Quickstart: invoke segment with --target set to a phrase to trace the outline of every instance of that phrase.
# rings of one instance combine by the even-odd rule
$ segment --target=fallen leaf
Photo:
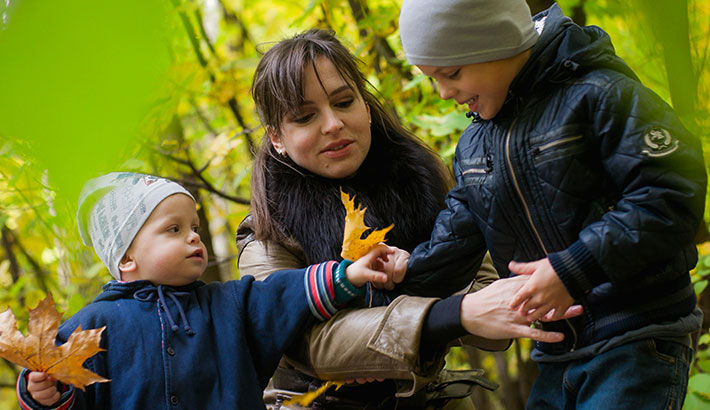
[[[394,224],[382,229],[372,231],[366,238],[362,238],[363,233],[370,229],[364,223],[364,215],[367,208],[361,209],[360,204],[355,210],[354,201],[354,197],[352,198],[341,190],[341,200],[346,209],[344,236],[341,255],[346,260],[354,261],[365,255],[371,248],[377,244],[386,240],[385,236],[394,226]]]
[[[99,347],[100,339],[105,326],[98,329],[82,330],[80,326],[72,333],[66,343],[56,347],[55,341],[62,314],[57,312],[51,294],[50,294],[29,312],[28,333],[26,337],[18,330],[16,320],[10,309],[0,314],[0,356],[17,365],[33,371],[44,372],[63,383],[72,385],[83,390],[85,386],[98,382],[106,382],[110,381],[87,369],[82,366],[84,361],[95,354],[105,350]]]
[[[314,391],[294,396],[290,399],[283,402],[283,405],[286,406],[297,404],[307,408],[315,399],[326,391],[330,387],[334,385],[336,386],[336,390],[340,388],[345,383],[341,381],[327,381],[320,387]]]

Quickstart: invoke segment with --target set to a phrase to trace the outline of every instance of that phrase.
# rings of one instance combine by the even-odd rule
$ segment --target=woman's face
[[[371,143],[370,117],[369,108],[358,91],[341,77],[332,62],[326,58],[320,57],[315,64],[320,83],[312,66],[308,65],[305,71],[304,92],[304,104],[296,110],[296,114],[285,116],[279,134],[270,130],[269,135],[272,143],[277,152],[286,154],[298,165],[320,176],[333,179],[345,178],[352,175],[359,169],[368,153]]]

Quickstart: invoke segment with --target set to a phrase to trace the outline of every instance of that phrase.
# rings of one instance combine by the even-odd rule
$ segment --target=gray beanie
[[[399,17],[400,36],[406,58],[410,64],[446,67],[493,61],[508,58],[521,53],[530,48],[536,43],[538,35],[534,28],[530,10],[525,0],[404,0]]]
[[[85,184],[80,194],[77,216],[80,235],[85,245],[93,247],[101,260],[107,267],[114,278],[122,280],[118,265],[137,234],[152,212],[162,200],[173,194],[182,193],[194,198],[187,190],[177,183],[164,178],[148,175],[125,172],[114,172],[90,180]]]

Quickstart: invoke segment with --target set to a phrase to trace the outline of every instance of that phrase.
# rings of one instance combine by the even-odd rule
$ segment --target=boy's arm
[[[573,298],[578,299],[596,286],[604,282],[628,284],[640,279],[643,273],[665,274],[660,269],[676,256],[685,253],[683,265],[666,269],[667,274],[675,275],[679,271],[692,269],[695,264],[694,238],[701,221],[705,201],[706,175],[700,142],[686,130],[670,107],[652,92],[637,82],[625,78],[615,82],[599,97],[597,106],[590,105],[590,116],[602,166],[609,181],[608,187],[618,190],[620,197],[598,221],[587,226],[579,233],[578,240],[567,249],[548,255],[550,262]]]
[[[476,274],[486,252],[485,243],[473,216],[466,205],[466,188],[461,181],[459,168],[454,161],[454,171],[458,181],[457,187],[450,191],[446,199],[446,208],[438,214],[429,240],[417,246],[411,253],[407,272],[403,282],[396,290],[399,293],[421,296],[445,297],[464,288],[472,282]]]

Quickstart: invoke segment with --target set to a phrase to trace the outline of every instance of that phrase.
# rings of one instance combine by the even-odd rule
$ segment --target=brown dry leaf
[[[110,381],[86,369],[82,365],[85,360],[97,353],[106,350],[99,347],[100,339],[105,326],[99,329],[83,330],[79,327],[72,333],[66,343],[57,347],[55,341],[60,322],[61,314],[57,312],[51,294],[50,294],[29,312],[28,334],[25,338],[17,327],[16,319],[10,309],[0,314],[0,356],[15,364],[33,371],[45,372],[62,383],[71,384],[78,388],[84,390],[84,386],[98,382],[105,382]]]
[[[352,198],[341,190],[341,200],[345,207],[347,212],[345,219],[345,223],[344,236],[341,255],[344,259],[354,261],[365,255],[371,248],[377,244],[386,240],[385,236],[394,226],[394,224],[380,230],[374,230],[364,239],[361,238],[363,233],[370,229],[364,223],[364,215],[367,208],[361,209],[360,204],[355,210],[354,203],[354,197]]]

